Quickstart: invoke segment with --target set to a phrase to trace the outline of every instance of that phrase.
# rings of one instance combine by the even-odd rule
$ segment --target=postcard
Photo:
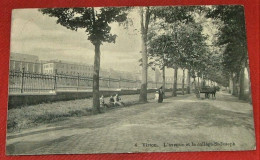
[[[201,151],[235,151],[256,150],[256,145],[251,90],[244,7],[239,5],[217,5],[215,6],[154,6],[132,7],[103,7],[14,9],[12,13],[10,66],[9,73],[9,92],[6,149],[6,155],[88,154],[101,153],[174,152]]]

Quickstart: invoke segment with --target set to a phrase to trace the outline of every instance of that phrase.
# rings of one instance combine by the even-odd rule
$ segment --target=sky
[[[56,23],[56,18],[44,15],[36,9],[15,9],[12,13],[11,43],[11,52],[34,55],[38,56],[40,60],[49,60],[56,59],[80,63],[84,63],[92,66],[94,62],[94,47],[88,39],[87,35],[84,30],[72,31]],[[136,9],[128,16],[132,20],[133,24],[128,26],[128,29],[115,23],[111,24],[111,33],[117,34],[116,43],[104,43],[101,47],[101,69],[107,69],[111,68],[122,71],[139,72],[141,68],[138,61],[141,57],[141,46],[140,23],[139,15]],[[205,27],[204,32],[212,36],[212,31]],[[166,74],[173,76],[172,69],[166,69]],[[209,24],[212,22],[205,22]]]
[[[56,23],[56,18],[44,15],[36,9],[17,9],[12,11],[11,45],[11,52],[34,55],[38,56],[40,60],[47,60],[56,59],[93,65],[94,59],[94,47],[87,38],[87,34],[83,30],[73,31],[69,30],[62,26]],[[101,68],[112,68],[124,71],[135,71],[140,68],[138,60],[141,58],[141,35],[136,28],[140,28],[139,25],[138,12],[129,14],[134,24],[127,29],[115,23],[110,25],[112,28],[111,33],[117,34],[116,43],[104,43],[101,47]]]

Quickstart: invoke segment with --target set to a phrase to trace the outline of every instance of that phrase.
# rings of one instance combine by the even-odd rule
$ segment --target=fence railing
[[[93,78],[80,75],[69,75],[57,73],[53,74],[49,74],[35,73],[27,72],[23,69],[22,71],[11,70],[9,74],[9,93],[42,92],[50,92],[59,90],[74,90],[72,91],[79,90],[91,90],[93,83]],[[99,77],[99,85],[100,89],[139,89],[141,85],[141,80],[134,80],[119,78],[119,79],[111,77]],[[148,89],[155,88],[159,88],[164,83],[160,82],[156,82],[148,81]],[[165,86],[166,89],[172,88],[172,83],[166,83]]]

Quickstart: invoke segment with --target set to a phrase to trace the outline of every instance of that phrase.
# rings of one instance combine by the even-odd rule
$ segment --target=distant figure
[[[156,91],[155,96],[155,100],[158,101],[159,99],[159,93],[160,92]]]
[[[163,102],[163,98],[164,92],[163,91],[163,87],[160,87],[158,93],[159,91],[159,94],[158,103],[162,103]]]
[[[120,106],[125,105],[121,100],[121,99],[117,93],[114,97],[115,105],[116,105]]]
[[[109,99],[109,106],[114,107],[115,103],[114,97],[111,95]]]
[[[105,103],[104,98],[104,97],[103,94],[100,98],[100,105],[104,107],[108,107],[109,106]]]
[[[195,90],[195,94],[197,98],[200,98],[200,91],[198,87],[196,87]]]

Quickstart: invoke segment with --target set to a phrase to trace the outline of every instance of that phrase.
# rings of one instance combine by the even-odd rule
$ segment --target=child
[[[114,97],[111,95],[109,99],[109,106],[114,107],[115,104]]]
[[[104,107],[108,107],[109,106],[105,103],[104,98],[104,97],[103,94],[100,98],[100,105]]]
[[[125,106],[125,105],[121,100],[121,99],[117,93],[114,98],[115,102],[115,105],[121,106]]]

